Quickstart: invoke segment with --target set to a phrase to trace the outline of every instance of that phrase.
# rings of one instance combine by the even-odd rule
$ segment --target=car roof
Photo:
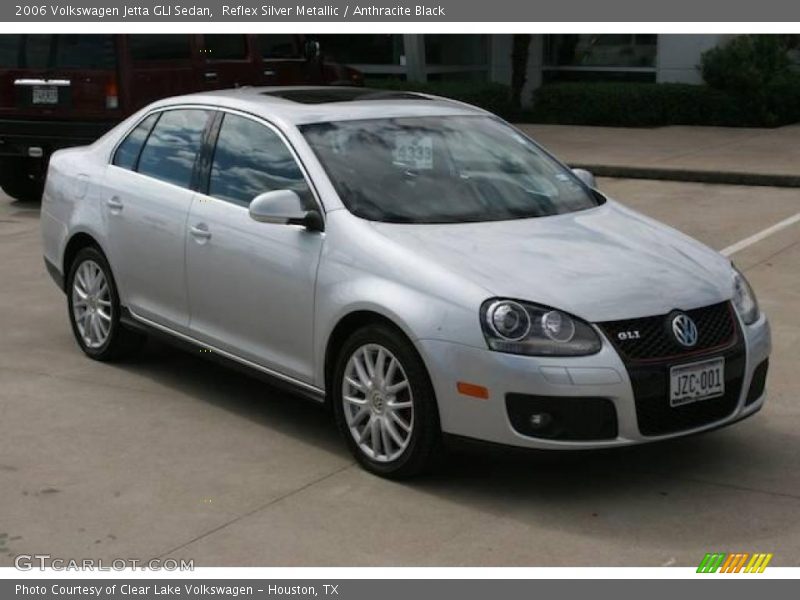
[[[414,92],[352,87],[324,86],[288,86],[284,87],[246,87],[197,93],[173,97],[157,102],[153,106],[162,107],[183,104],[201,104],[241,110],[266,118],[296,125],[318,122],[401,117],[475,115],[489,114],[482,109],[450,99]]]

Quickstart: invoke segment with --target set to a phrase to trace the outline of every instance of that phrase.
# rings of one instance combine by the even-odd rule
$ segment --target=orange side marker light
[[[486,387],[470,383],[459,381],[457,384],[457,389],[460,394],[481,399],[489,399],[489,391]]]

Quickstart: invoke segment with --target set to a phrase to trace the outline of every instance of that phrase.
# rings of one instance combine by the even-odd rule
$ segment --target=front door
[[[313,322],[316,275],[324,234],[293,225],[280,225],[256,222],[249,217],[248,206],[253,198],[267,191],[289,189],[296,191],[310,208],[316,208],[315,199],[295,158],[277,131],[258,120],[230,113],[223,117],[211,163],[207,193],[198,195],[190,210],[186,247],[187,281],[191,316],[190,327],[193,337],[266,367],[308,383],[313,381]]]

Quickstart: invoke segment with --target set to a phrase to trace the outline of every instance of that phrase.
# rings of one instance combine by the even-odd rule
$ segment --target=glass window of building
[[[545,36],[544,61],[544,81],[566,80],[615,81],[619,80],[636,81],[655,81],[657,46],[657,34],[560,34]]]

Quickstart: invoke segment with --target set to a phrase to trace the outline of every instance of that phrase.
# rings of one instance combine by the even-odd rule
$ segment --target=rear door
[[[173,108],[144,119],[118,147],[106,174],[103,200],[108,226],[111,259],[125,303],[135,314],[180,331],[185,330],[189,320],[184,259],[187,219],[194,193],[197,160],[209,125],[213,119],[214,111],[197,108]]]
[[[27,118],[84,121],[113,121],[121,118],[118,89],[119,46],[117,36],[104,34],[96,35],[52,34],[0,34],[0,118]]]

